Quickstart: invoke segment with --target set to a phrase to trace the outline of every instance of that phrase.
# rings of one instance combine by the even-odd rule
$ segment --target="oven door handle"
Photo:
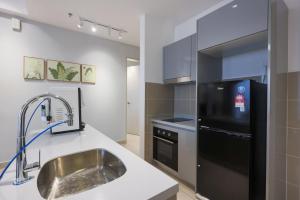
[[[161,138],[162,137],[152,136],[155,138],[168,143],[170,144],[174,144],[174,142]]]

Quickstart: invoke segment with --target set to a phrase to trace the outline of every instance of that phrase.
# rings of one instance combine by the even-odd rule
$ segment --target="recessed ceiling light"
[[[81,23],[77,24],[77,26],[80,30],[83,26],[83,22],[79,22]]]
[[[108,35],[111,36],[112,28],[110,26],[108,29]]]
[[[237,8],[238,6],[238,4],[235,4],[231,7],[233,8]]]
[[[123,38],[121,32],[119,32],[118,39],[121,40]]]
[[[97,30],[98,29],[94,26],[92,26],[91,29],[92,32],[96,32]]]

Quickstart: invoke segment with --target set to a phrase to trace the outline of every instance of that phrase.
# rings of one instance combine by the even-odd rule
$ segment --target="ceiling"
[[[170,20],[175,24],[178,24],[216,4],[223,0],[0,0],[0,9],[6,9],[9,7],[13,13],[19,13],[21,16],[41,22],[73,30],[80,31],[109,39],[118,40],[118,35],[116,33],[109,36],[106,30],[99,30],[95,33],[91,33],[90,28],[86,26],[82,29],[78,29],[76,25],[78,24],[78,16],[80,16],[94,21],[123,29],[128,31],[128,33],[123,35],[123,39],[119,41],[139,47],[139,16],[145,13],[158,16],[165,17]],[[75,16],[71,18],[67,17],[69,12],[74,13]],[[26,4],[26,9],[21,5]]]
[[[183,22],[191,17],[196,15],[216,4],[223,0],[0,0],[0,11],[16,14],[26,18],[68,29],[78,31],[113,40],[115,40],[132,45],[139,46],[139,16],[145,13],[170,19],[173,24],[178,24]],[[100,23],[112,26],[126,30],[128,33],[124,34],[122,40],[118,40],[118,33],[112,32],[112,35],[109,35],[107,30],[99,28],[97,32],[93,33],[92,34],[90,25],[86,25],[81,29],[76,28],[78,23],[79,23],[78,16]],[[290,9],[300,9],[300,0],[285,0],[287,3]],[[70,12],[75,15],[71,18],[67,17]]]

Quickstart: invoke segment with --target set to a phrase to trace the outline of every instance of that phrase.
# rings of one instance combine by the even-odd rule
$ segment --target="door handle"
[[[167,140],[156,136],[152,136],[155,138],[168,143],[170,144],[174,144],[174,142]]]

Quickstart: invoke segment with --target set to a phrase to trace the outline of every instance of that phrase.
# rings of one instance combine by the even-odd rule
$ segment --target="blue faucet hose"
[[[58,122],[49,126],[42,131],[38,134],[33,137],[26,145],[21,148],[19,152],[16,153],[14,157],[10,160],[2,172],[0,176],[0,182],[3,177],[5,173],[10,166],[19,155],[34,141],[42,135],[52,128],[53,128],[62,124],[66,123],[66,121],[62,121]]]
[[[38,109],[41,105],[42,103],[46,101],[46,99],[43,99],[37,106],[33,112],[31,116],[28,121],[25,131],[25,135],[26,135],[30,124],[33,117]]]

